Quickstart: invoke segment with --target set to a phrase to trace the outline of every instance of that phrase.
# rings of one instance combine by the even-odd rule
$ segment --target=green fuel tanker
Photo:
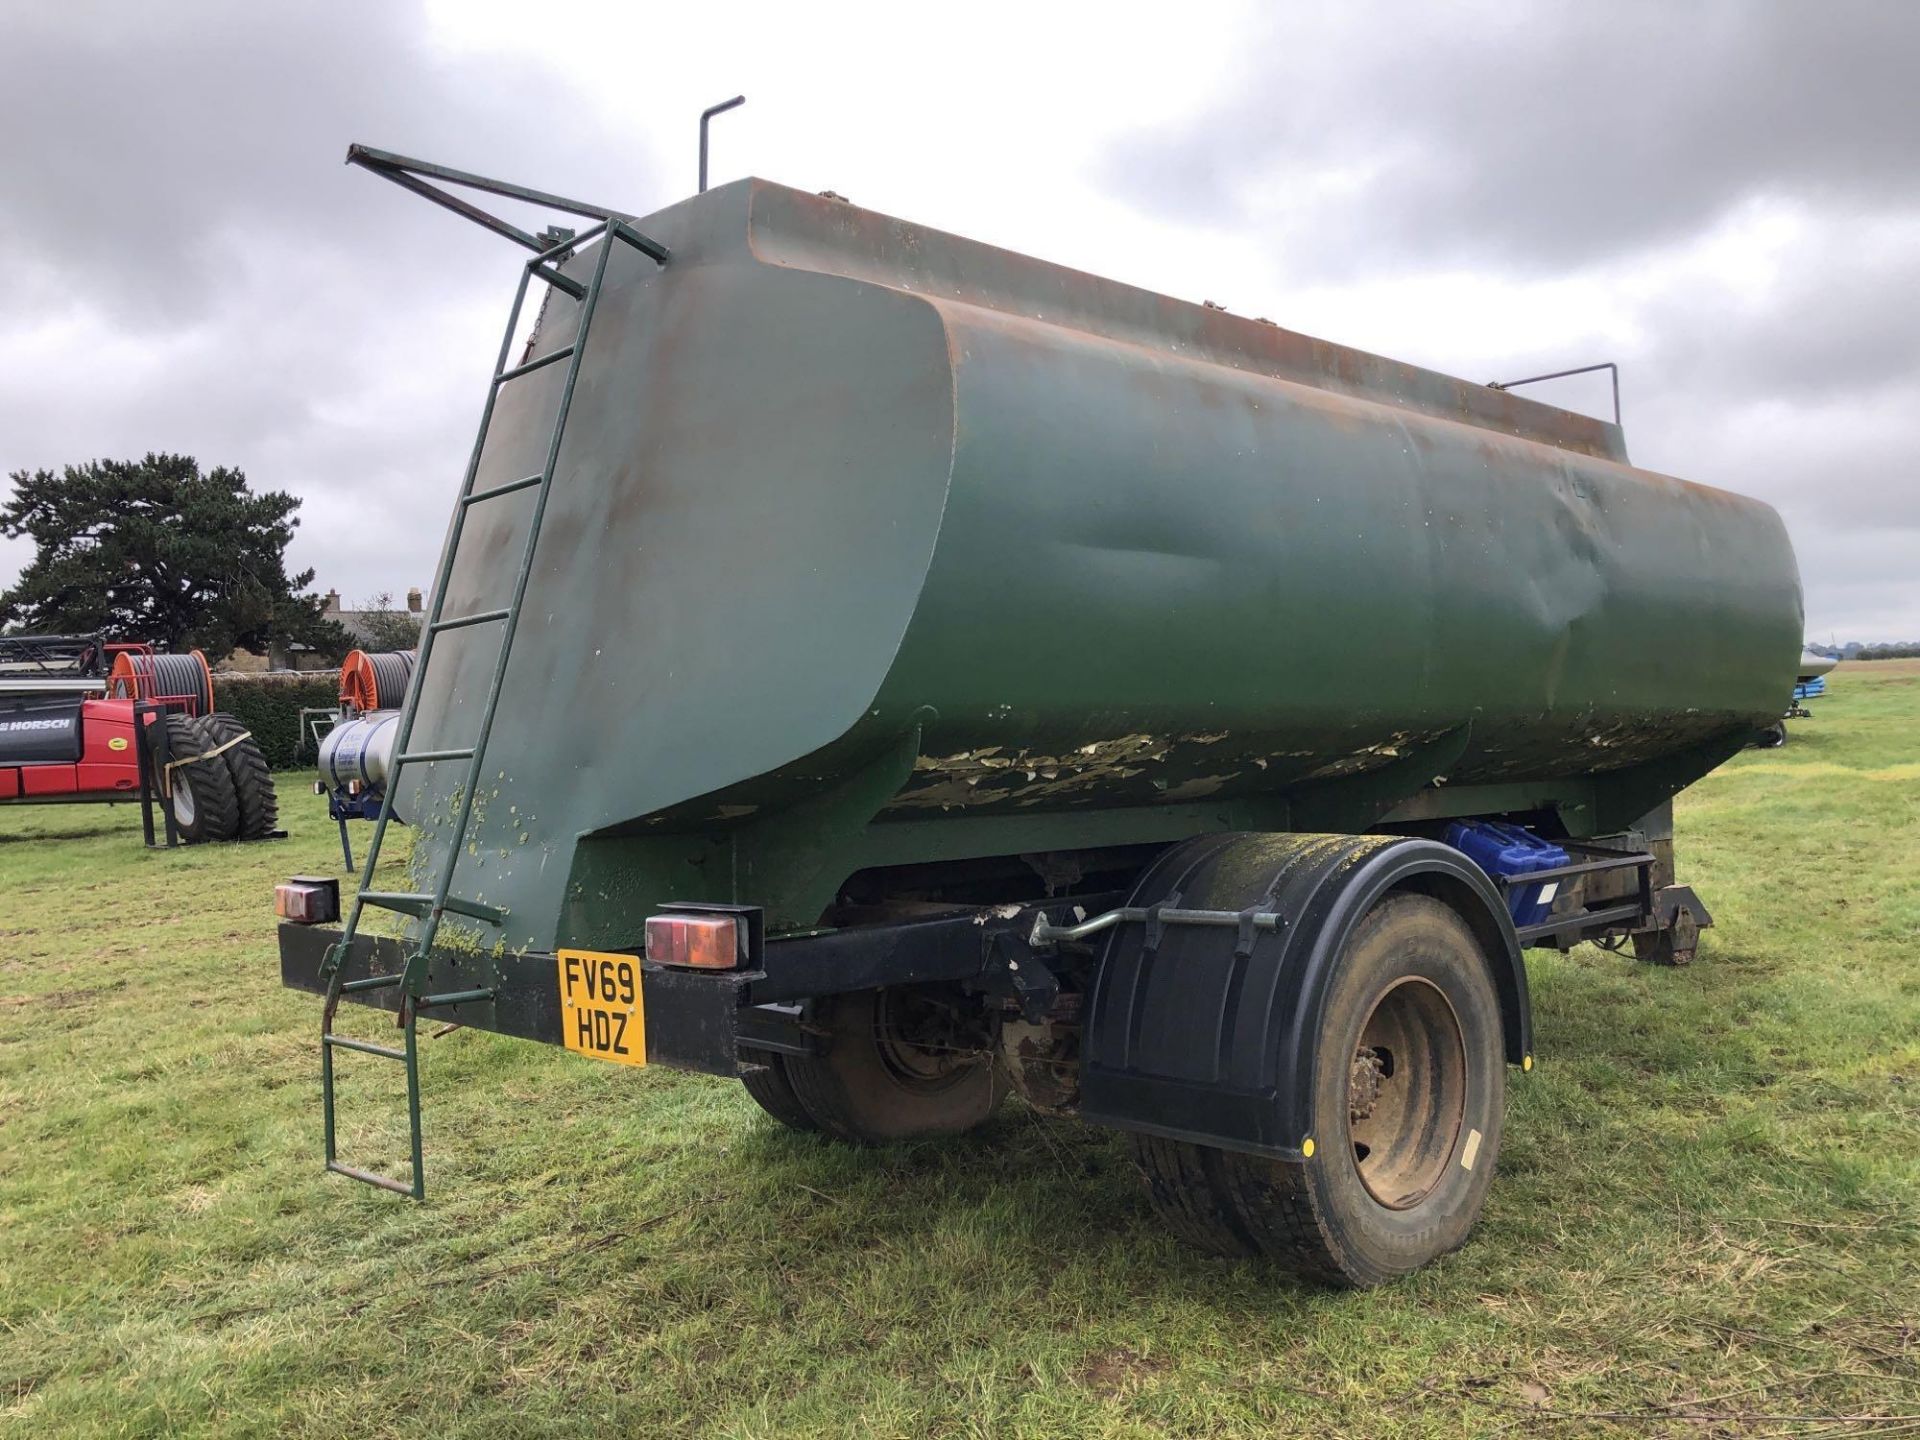
[[[415,828],[409,890],[364,889],[337,930],[322,895],[283,897],[284,978],[326,992],[329,1078],[342,996],[397,1010],[409,1041],[422,1014],[548,1040],[600,1058],[733,1074],[781,1122],[865,1143],[973,1128],[1015,1087],[1032,1104],[1130,1130],[1153,1198],[1199,1244],[1273,1254],[1340,1284],[1387,1280],[1465,1238],[1496,1163],[1505,1068],[1532,1064],[1522,949],[1628,936],[1644,959],[1686,962],[1709,915],[1674,873],[1669,799],[1772,724],[1801,656],[1800,582],[1782,522],[1764,503],[1633,467],[1619,426],[754,179],[711,190],[643,219],[360,148],[349,158],[418,189],[451,183],[562,206],[597,223],[536,237],[483,217],[530,249],[523,286],[542,294],[532,331],[510,323],[450,532],[386,790]],[[370,906],[412,917],[405,934],[376,937],[360,920]]]

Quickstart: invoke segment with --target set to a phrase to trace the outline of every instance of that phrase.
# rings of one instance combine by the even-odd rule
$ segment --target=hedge
[[[219,673],[214,678],[216,709],[229,713],[254,734],[271,768],[279,769],[314,766],[315,758],[310,749],[299,755],[300,711],[303,707],[332,709],[338,702],[338,671],[315,672]]]

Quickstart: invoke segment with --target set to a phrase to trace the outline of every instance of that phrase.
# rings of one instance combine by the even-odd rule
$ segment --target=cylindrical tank
[[[377,789],[385,784],[391,772],[391,761],[397,739],[401,713],[398,709],[372,712],[342,721],[323,737],[319,746],[318,765],[320,776],[330,789],[340,789],[353,784]]]
[[[854,813],[880,754],[917,735],[907,772],[874,801],[873,823],[814,865],[1064,849],[1201,822],[1196,806],[1275,802],[1442,754],[1445,771],[1413,779],[1463,789],[1559,784],[1569,806],[1603,777],[1698,776],[1725,742],[1775,719],[1801,650],[1800,585],[1783,525],[1764,503],[1631,467],[1616,426],[758,181],[747,180],[682,203],[643,222],[673,253],[665,267],[618,247],[586,350],[476,805],[487,892],[510,905],[510,941],[620,934],[625,910],[699,884],[751,898],[758,880],[740,862],[804,804]],[[441,636],[427,668],[414,747],[469,744],[494,663],[494,632],[478,625]],[[448,615],[504,604],[532,497],[524,492],[473,509],[446,594]],[[503,388],[475,489],[540,470],[566,366],[551,365]],[[465,767],[420,767],[415,815],[445,812]],[[531,349],[544,353],[571,341],[576,306],[556,293]],[[701,876],[648,868],[703,852],[668,835],[736,856]],[[430,861],[446,837],[428,826],[415,851]]]

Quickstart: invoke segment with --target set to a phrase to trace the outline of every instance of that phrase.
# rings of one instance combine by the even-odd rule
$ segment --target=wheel
[[[972,1013],[959,994],[934,987],[896,987],[827,997],[816,1003],[815,1022],[830,1033],[823,1055],[784,1057],[785,1072],[799,1104],[821,1130],[845,1141],[870,1144],[963,1133],[987,1121],[1006,1094],[1005,1082],[994,1061],[983,1012]]]
[[[765,1112],[787,1127],[801,1132],[816,1131],[819,1127],[796,1094],[787,1071],[787,1056],[774,1052],[763,1052],[758,1056],[762,1067],[742,1075],[742,1082],[747,1092]]]
[[[164,802],[171,810],[178,836],[184,844],[231,840],[238,834],[240,823],[239,803],[230,773],[220,757],[180,764],[204,753],[213,747],[199,723],[190,717],[170,713],[156,724],[165,723],[174,766]]]
[[[1268,1256],[1307,1277],[1336,1286],[1369,1287],[1397,1278],[1462,1245],[1476,1222],[1494,1173],[1502,1128],[1504,1061],[1499,1005],[1486,958],[1468,926],[1454,910],[1424,895],[1396,894],[1384,899],[1361,921],[1338,962],[1316,1037],[1312,1152],[1301,1162],[1282,1161],[1150,1136],[1135,1136],[1134,1153],[1155,1209],[1181,1238],[1218,1254]]]
[[[277,798],[271,773],[258,744],[243,725],[230,714],[216,712],[200,718],[199,724],[206,737],[208,750],[236,741],[220,754],[234,785],[239,811],[238,839],[257,840],[271,835],[277,827]]]
[[[1763,730],[1754,744],[1754,748],[1777,748],[1787,743],[1787,730],[1784,722],[1776,722]]]

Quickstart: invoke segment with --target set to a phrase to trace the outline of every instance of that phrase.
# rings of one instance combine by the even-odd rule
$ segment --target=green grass
[[[319,802],[287,783],[288,843],[146,854],[129,809],[0,810],[0,1431],[9,1434],[1138,1436],[1841,1433],[1838,1422],[1750,1418],[1920,1414],[1920,666],[1847,667],[1783,750],[1747,753],[1682,798],[1680,866],[1718,918],[1694,968],[1659,972],[1589,947],[1533,963],[1539,1069],[1513,1077],[1502,1173],[1473,1242],[1403,1285],[1365,1294],[1325,1294],[1267,1268],[1196,1257],[1160,1234],[1117,1137],[1008,1108],[989,1131],[966,1141],[857,1153],[778,1129],[731,1083],[616,1067],[469,1031],[424,1043],[430,1204],[420,1206],[320,1175],[315,999],[279,989],[268,892],[276,877],[338,865]],[[399,1068],[367,1060],[351,1069],[342,1104],[385,1125],[348,1134],[355,1157],[395,1158]]]

